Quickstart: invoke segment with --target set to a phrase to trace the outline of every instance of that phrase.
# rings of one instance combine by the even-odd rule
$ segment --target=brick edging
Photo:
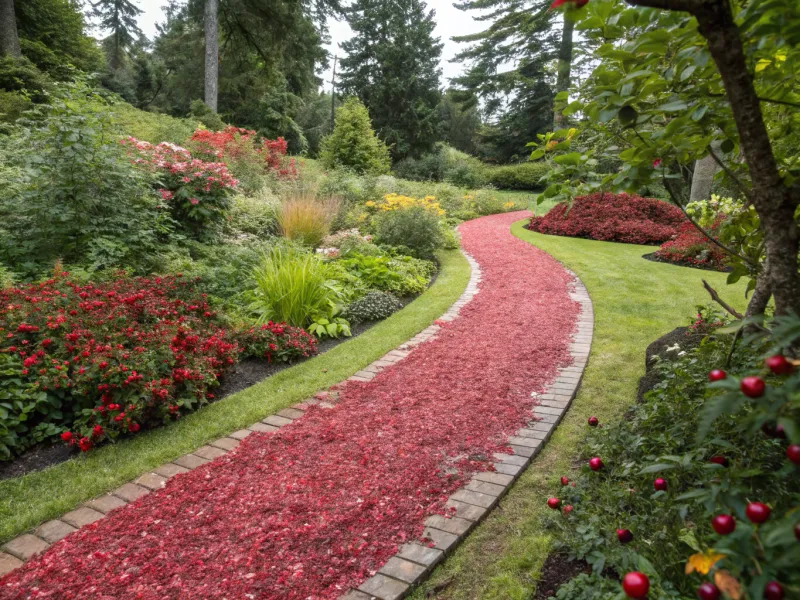
[[[594,318],[592,302],[585,287],[574,272],[566,270],[574,279],[571,285],[570,298],[580,303],[581,309],[573,339],[569,347],[573,361],[570,366],[563,368],[542,394],[530,394],[538,403],[532,410],[533,419],[507,440],[514,454],[495,454],[494,472],[477,473],[469,483],[452,494],[445,506],[456,509],[449,516],[434,515],[426,518],[423,536],[432,542],[427,546],[414,542],[404,544],[375,574],[356,589],[349,590],[338,600],[399,600],[407,596],[414,587],[426,579],[434,567],[455,549],[500,500],[543,447],[567,411],[578,390],[588,360],[593,333]]]
[[[0,546],[0,577],[23,565],[25,561],[82,527],[97,521],[113,510],[124,507],[141,497],[164,486],[168,480],[176,475],[201,467],[235,449],[243,439],[253,432],[274,432],[300,418],[311,405],[317,405],[323,408],[333,408],[338,400],[338,393],[335,386],[289,408],[285,408],[245,429],[239,430],[164,464],[108,493],[88,501],[57,519],[48,521]],[[370,381],[383,369],[400,361],[408,355],[414,347],[436,336],[441,327],[434,323],[408,341],[400,345],[349,378],[348,381]],[[477,294],[481,275],[477,262],[462,251],[471,268],[470,278],[466,289],[458,299],[437,321],[451,321],[458,317],[459,310]]]

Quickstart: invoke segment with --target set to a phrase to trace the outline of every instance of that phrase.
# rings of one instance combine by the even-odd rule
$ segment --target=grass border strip
[[[415,542],[404,544],[374,576],[355,589],[340,596],[339,600],[401,600],[428,577],[432,570],[465,539],[470,532],[497,504],[535,457],[555,430],[577,394],[588,361],[593,336],[594,316],[592,301],[585,286],[574,272],[563,267],[574,278],[569,293],[571,299],[580,303],[581,308],[569,350],[573,360],[570,366],[560,369],[558,374],[542,394],[532,393],[535,404],[532,411],[533,419],[507,440],[514,454],[495,454],[494,472],[477,473],[470,482],[450,496],[446,507],[455,509],[449,519],[437,514],[427,518],[423,535],[432,541],[432,547],[427,547]]]
[[[58,518],[44,522],[31,532],[23,533],[0,546],[0,578],[23,565],[29,559],[82,527],[98,521],[113,510],[127,506],[142,497],[165,486],[171,477],[203,466],[235,449],[243,439],[254,432],[273,432],[303,417],[310,405],[318,405],[323,408],[333,408],[338,400],[338,392],[334,386],[288,408],[284,408],[244,429],[240,429],[200,447],[189,453],[167,462],[102,496],[92,499]],[[380,371],[402,360],[411,353],[412,349],[436,336],[441,328],[434,322],[424,330],[349,377],[348,381],[367,382],[374,378]],[[469,281],[465,290],[453,304],[435,321],[451,321],[458,317],[460,309],[470,301],[479,290],[480,268],[474,259],[462,251],[463,255],[471,268]]]

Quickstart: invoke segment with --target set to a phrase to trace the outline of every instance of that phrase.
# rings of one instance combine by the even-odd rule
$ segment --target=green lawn
[[[576,400],[552,438],[500,505],[467,539],[412,598],[523,600],[532,597],[541,565],[549,552],[551,538],[541,525],[546,508],[545,499],[558,488],[558,478],[571,470],[575,458],[574,448],[585,431],[587,417],[594,415],[607,422],[619,419],[627,407],[634,403],[638,380],[644,372],[644,350],[649,343],[677,326],[687,324],[697,304],[709,304],[709,296],[701,286],[701,279],[705,279],[736,307],[744,309],[743,286],[726,287],[724,274],[709,272],[646,261],[640,257],[653,248],[535,234],[522,228],[523,221],[512,226],[513,234],[549,253],[577,273],[586,286],[594,304],[595,322],[594,339],[588,366]],[[531,282],[531,290],[535,294],[536,282]]]
[[[340,345],[320,356],[285,370],[250,388],[187,416],[173,424],[97,450],[40,472],[0,482],[0,543],[44,521],[58,516],[72,509],[81,502],[108,491],[160,465],[230,432],[243,428],[344,379],[410,338],[433,322],[458,298],[468,283],[470,268],[459,251],[446,251],[439,255],[441,270],[434,284],[421,296],[402,310],[358,337]]]

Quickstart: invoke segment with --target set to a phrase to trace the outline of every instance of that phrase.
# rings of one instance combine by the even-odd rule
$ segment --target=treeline
[[[423,0],[354,0],[346,5],[337,0],[165,0],[166,19],[150,41],[136,25],[141,12],[136,0],[95,0],[83,8],[74,0],[0,0],[0,54],[0,113],[9,121],[22,111],[20,92],[33,102],[49,80],[69,80],[78,71],[95,74],[99,83],[139,109],[181,117],[192,116],[214,130],[224,122],[251,129],[268,138],[285,137],[292,153],[317,156],[322,138],[332,130],[333,109],[349,96],[358,97],[367,108],[377,135],[389,146],[393,162],[430,156],[439,141],[489,163],[506,164],[526,159],[526,143],[553,126],[554,94],[569,87],[572,58],[572,29],[541,0],[465,0],[456,7],[487,22],[484,32],[458,39],[464,50],[456,57],[465,70],[446,87],[439,67],[443,43],[435,35],[436,15]],[[319,77],[333,59],[323,46],[329,40],[328,23],[332,18],[347,20],[355,35],[342,45],[344,56],[338,59],[335,98],[319,89],[331,87]],[[104,36],[99,42],[90,33]]]

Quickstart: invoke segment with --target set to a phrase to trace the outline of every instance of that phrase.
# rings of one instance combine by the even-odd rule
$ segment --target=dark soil
[[[58,443],[47,442],[31,448],[12,461],[0,463],[0,481],[38,471],[65,461],[77,454],[77,450]],[[275,374],[298,363],[271,363],[258,359],[251,358],[240,362],[220,381],[220,385],[215,392],[215,402],[254,385]],[[317,343],[318,355],[322,354],[344,342],[353,339],[368,330],[379,322],[367,322],[351,326],[351,337],[341,338],[327,338]],[[405,297],[399,299],[404,308],[417,297]],[[435,273],[428,286],[433,284],[437,277]]]
[[[719,272],[728,272],[732,271],[732,267],[724,267],[720,269],[713,266],[705,266],[699,265],[686,261],[680,261],[668,260],[661,258],[654,253],[650,253],[642,256],[645,259],[654,262],[662,263],[708,271]]]
[[[544,562],[539,579],[536,586],[536,592],[531,600],[547,600],[549,597],[554,596],[559,587],[581,573],[591,573],[591,567],[584,561],[571,560],[563,554],[551,553]]]
[[[667,348],[678,344],[682,351],[696,347],[706,335],[694,333],[687,327],[678,327],[650,344],[647,348],[645,354],[645,365],[646,373],[639,381],[637,396],[638,402],[642,402],[644,394],[653,389],[658,382],[657,374],[654,368],[655,362],[652,357],[658,356],[662,359],[673,358],[678,354],[671,352],[667,352]]]

